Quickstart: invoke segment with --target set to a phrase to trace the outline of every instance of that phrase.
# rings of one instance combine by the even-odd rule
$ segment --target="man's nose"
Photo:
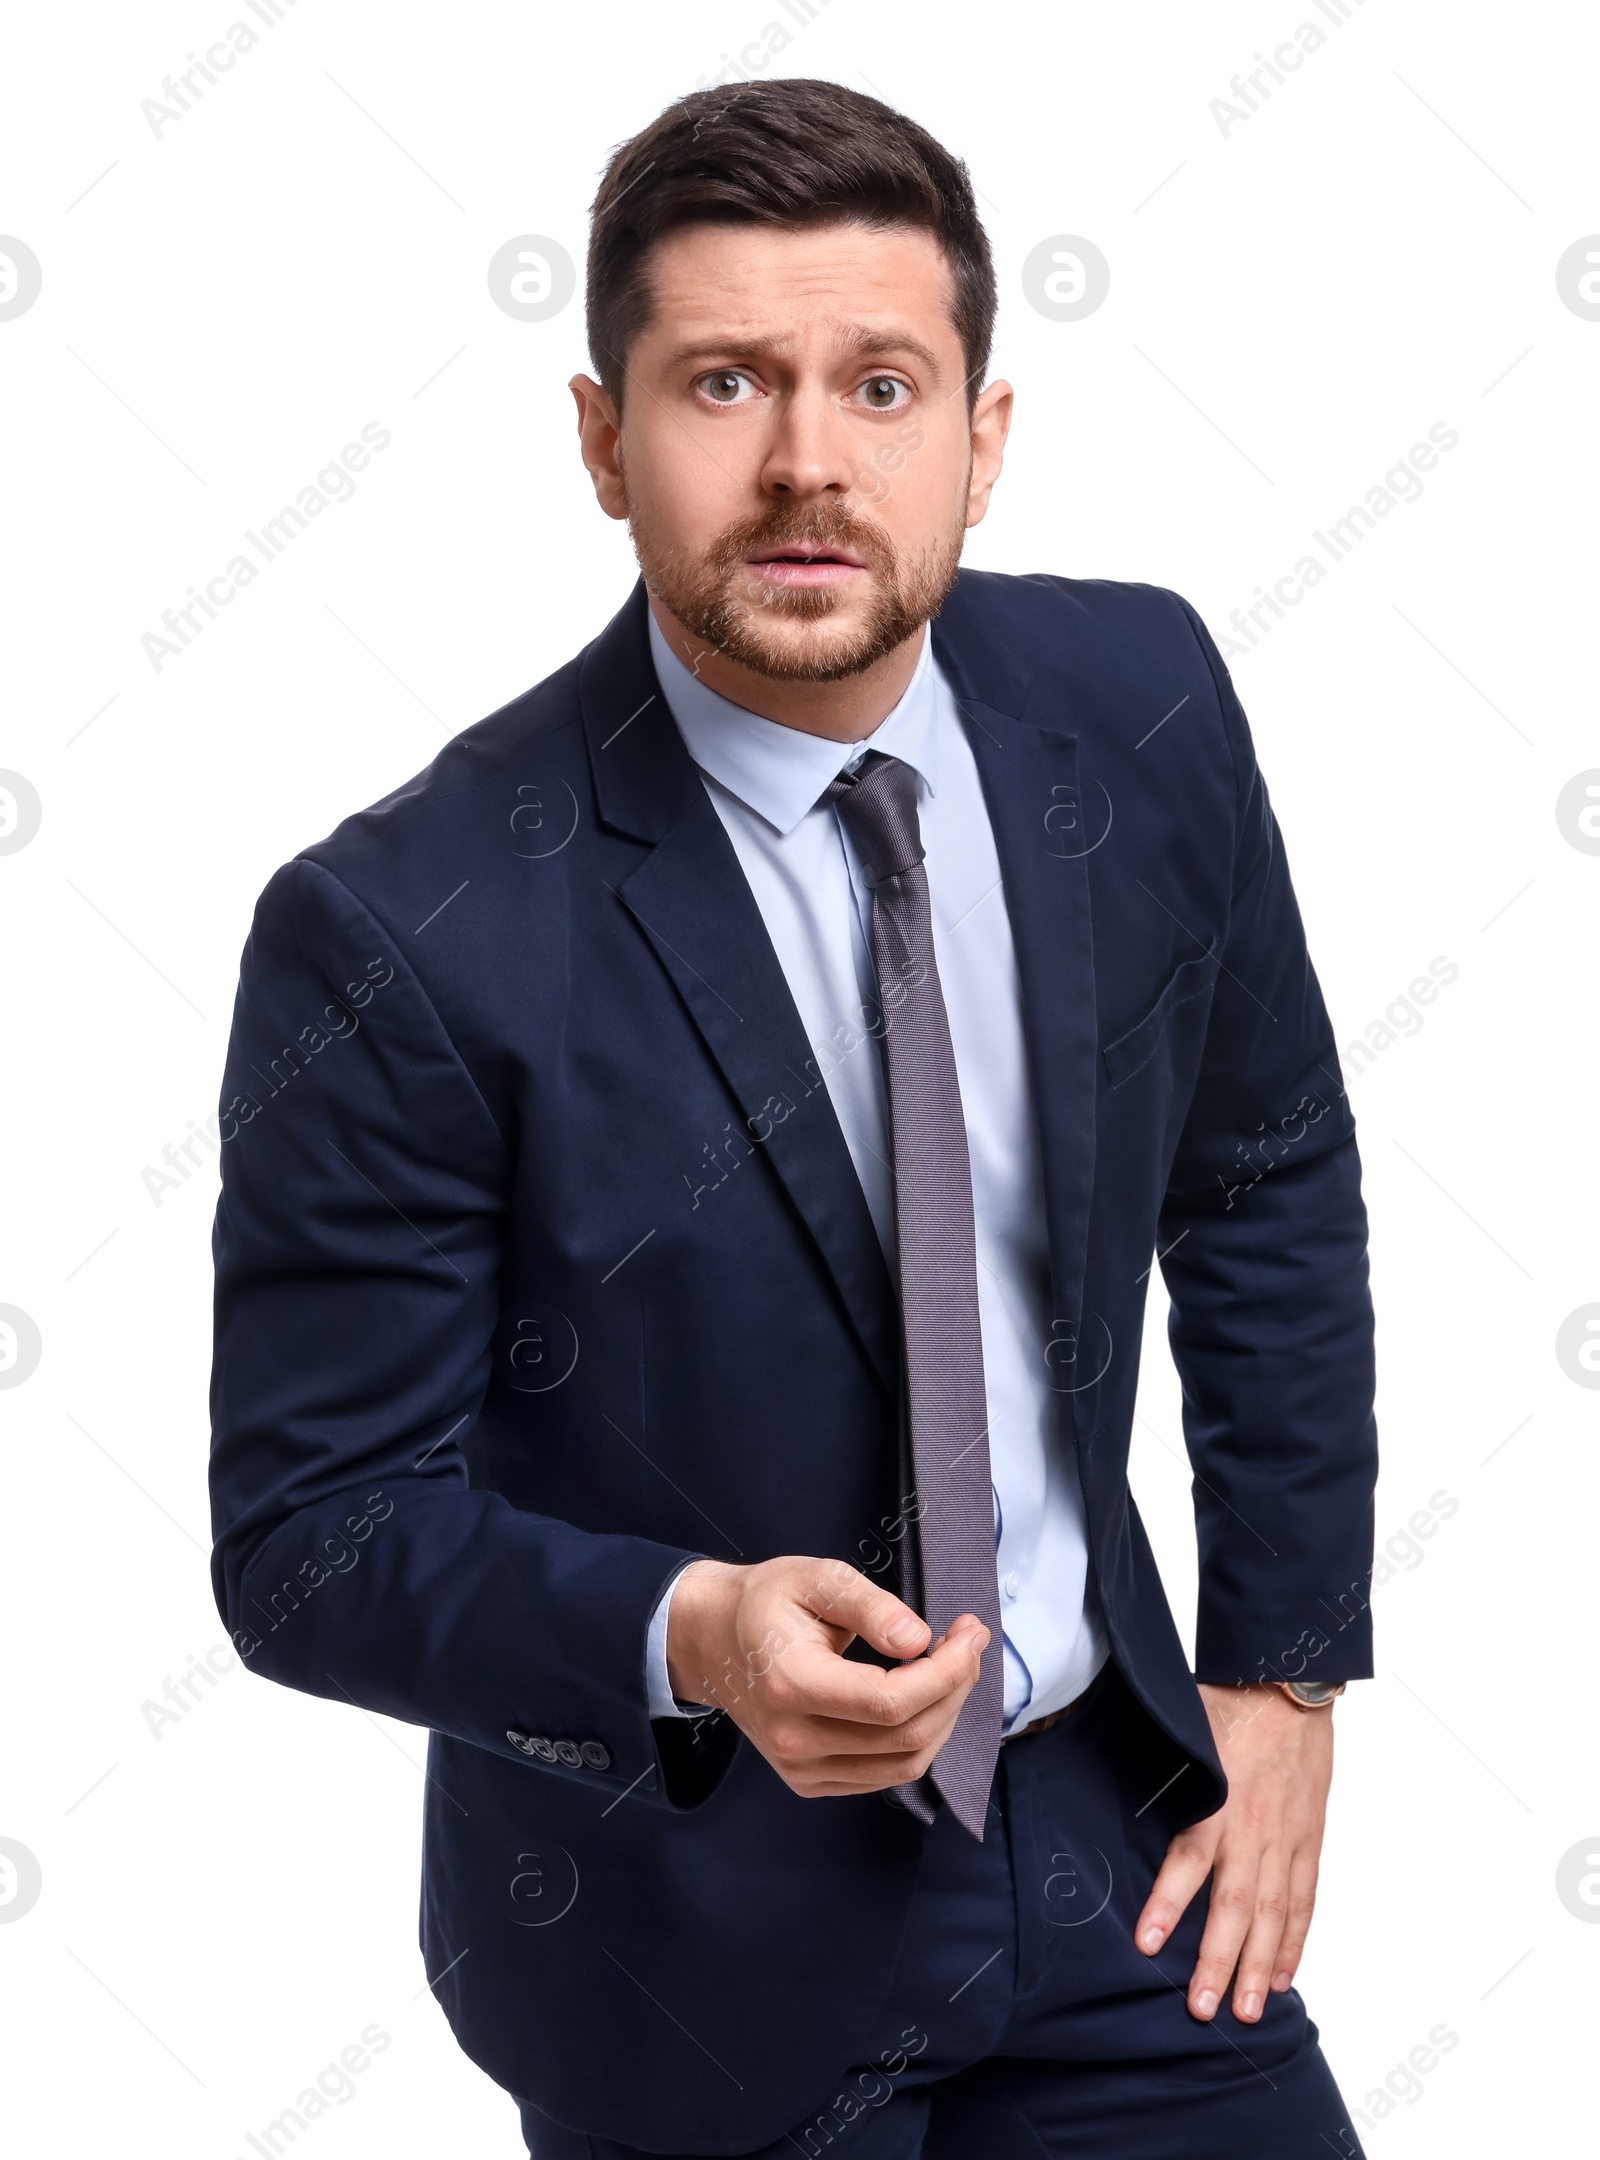
[[[770,495],[790,497],[844,496],[857,482],[859,462],[849,429],[830,391],[822,387],[799,386],[785,392],[780,399],[760,477],[763,491]]]

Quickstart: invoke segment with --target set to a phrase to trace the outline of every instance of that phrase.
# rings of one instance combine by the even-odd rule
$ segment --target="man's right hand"
[[[922,1777],[948,1738],[977,1677],[990,1632],[974,1614],[963,1614],[933,1643],[929,1625],[901,1600],[842,1561],[787,1557],[744,1567],[702,1559],[684,1570],[674,1587],[668,1617],[667,1662],[672,1691],[681,1701],[711,1704],[725,1711],[790,1787],[802,1797],[842,1796],[887,1789]],[[909,1661],[888,1670],[845,1658],[843,1652],[858,1635],[881,1653]]]

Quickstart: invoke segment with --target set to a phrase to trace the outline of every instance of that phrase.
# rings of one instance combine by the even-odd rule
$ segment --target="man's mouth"
[[[746,558],[747,563],[768,583],[790,587],[823,587],[845,583],[866,570],[867,566],[860,557],[848,550],[830,547],[808,547],[802,543],[764,549]]]

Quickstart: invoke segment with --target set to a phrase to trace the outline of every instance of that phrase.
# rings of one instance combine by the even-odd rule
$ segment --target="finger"
[[[1161,1949],[1211,1870],[1220,1833],[1220,1819],[1213,1817],[1190,1827],[1172,1841],[1134,1929],[1136,1946],[1148,1955]]]
[[[1259,1855],[1252,1853],[1248,1859],[1232,1856],[1220,1861],[1215,1873],[1207,1919],[1195,1968],[1187,1990],[1189,2010],[1200,2020],[1211,2019],[1227,1989],[1254,1916]]]
[[[934,1704],[900,1724],[881,1728],[845,1719],[779,1713],[763,1720],[761,1728],[753,1734],[760,1750],[793,1788],[808,1795],[825,1790],[874,1790],[921,1777],[950,1737],[971,1688],[964,1682]]]
[[[858,1741],[861,1727],[892,1728],[927,1709],[951,1692],[969,1686],[976,1673],[974,1655],[961,1638],[949,1646],[943,1640],[928,1657],[886,1670],[847,1658],[819,1629],[787,1638],[757,1669],[753,1663],[730,1701],[725,1690],[715,1697],[742,1725],[779,1720],[800,1724],[820,1718],[848,1720]]]
[[[968,1693],[977,1680],[981,1650],[988,1640],[987,1630],[977,1623],[967,1630],[952,1629],[926,1656],[887,1671],[797,1643],[783,1661],[775,1661],[767,1683],[771,1700],[780,1711],[887,1728],[901,1725],[953,1693]]]
[[[1263,1855],[1256,1879],[1253,1911],[1239,1958],[1232,1999],[1234,2016],[1244,2022],[1255,2023],[1262,2014],[1269,1985],[1276,1971],[1288,1907],[1288,1865],[1280,1855],[1270,1852]]]
[[[873,1791],[919,1780],[932,1765],[949,1734],[947,1730],[920,1741],[917,1746],[869,1754],[819,1749],[810,1738],[811,1727],[771,1729],[758,1743],[772,1765],[791,1787],[804,1795]]]
[[[881,1652],[902,1658],[917,1657],[930,1643],[932,1632],[927,1622],[899,1598],[844,1562],[820,1563],[807,1581],[793,1592],[800,1606],[851,1636],[859,1636]]]
[[[888,1733],[948,1703],[952,1716],[976,1683],[982,1646],[987,1642],[987,1632],[978,1627],[943,1637],[925,1657],[887,1671],[839,1657],[797,1663],[791,1675],[797,1687],[787,1707],[815,1718],[840,1720],[852,1727],[880,1728]],[[845,1745],[850,1752],[862,1743],[859,1731],[849,1735]]]
[[[872,1753],[859,1752],[855,1738],[860,1728],[842,1727],[850,1738],[840,1752],[820,1752],[795,1765],[790,1780],[808,1792],[826,1790],[842,1792],[874,1791],[918,1780],[932,1767],[955,1726],[958,1707],[939,1714],[937,1725],[921,1718],[902,1730],[913,1736],[906,1745]]]
[[[1317,1854],[1312,1851],[1297,1853],[1290,1867],[1287,1909],[1282,1937],[1278,1949],[1271,1986],[1274,1992],[1285,1993],[1292,1984],[1303,1954],[1314,1910],[1318,1873]]]
[[[902,1784],[915,1784],[931,1767],[938,1750],[921,1750],[884,1756],[860,1757],[838,1756],[820,1759],[791,1773],[790,1780],[805,1796],[839,1796],[887,1790]]]
[[[966,1685],[954,1687],[933,1704],[900,1723],[880,1728],[844,1718],[812,1715],[795,1721],[807,1751],[818,1760],[829,1758],[878,1758],[940,1748],[953,1730],[970,1691]]]

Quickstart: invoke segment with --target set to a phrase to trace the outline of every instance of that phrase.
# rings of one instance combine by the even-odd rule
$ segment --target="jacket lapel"
[[[1094,1169],[1098,1041],[1088,860],[1104,825],[1080,792],[1077,737],[1058,726],[1046,685],[1032,686],[998,666],[990,670],[1014,711],[1003,711],[980,698],[959,610],[935,622],[935,653],[957,696],[993,825],[1021,983],[1024,1031],[1041,1146],[1053,1293],[1054,1343],[1048,1353],[1054,1384],[1072,1397],[1093,1379],[1104,1362],[1107,1347],[1101,1322],[1083,1309]]]
[[[827,1091],[815,1068],[797,1009],[744,872],[659,690],[649,652],[642,583],[583,661],[580,696],[602,822],[649,844],[649,852],[618,882],[617,895],[655,951],[747,1119],[749,1136],[762,1147],[806,1225],[837,1288],[847,1315],[891,1399],[898,1391],[898,1317],[892,1283],[862,1189]]]

